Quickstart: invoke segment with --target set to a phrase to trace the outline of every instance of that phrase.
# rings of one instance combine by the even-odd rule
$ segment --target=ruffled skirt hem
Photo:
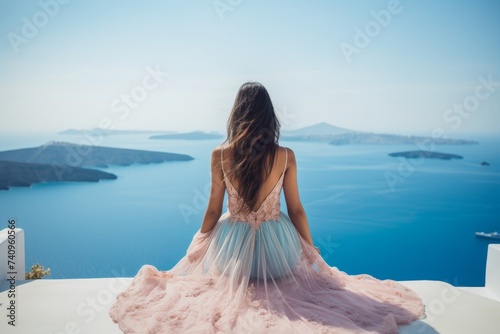
[[[347,333],[397,333],[397,325],[410,323],[422,317],[425,311],[421,300],[413,291],[394,281],[388,280],[378,280],[368,275],[350,276],[334,267],[328,266],[315,249],[302,239],[287,216],[282,212],[278,220],[265,222],[256,229],[244,222],[231,223],[228,214],[223,215],[212,231],[205,233],[196,233],[186,255],[170,271],[159,271],[148,264],[142,267],[129,287],[119,295],[109,314],[124,333]]]

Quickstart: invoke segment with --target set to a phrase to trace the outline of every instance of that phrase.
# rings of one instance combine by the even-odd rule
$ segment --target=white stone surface
[[[131,278],[101,278],[99,279],[79,279],[57,280],[46,279],[20,282],[16,288],[16,327],[9,326],[5,315],[8,301],[5,281],[0,284],[0,315],[0,333],[81,334],[107,334],[120,333],[117,325],[112,322],[108,315],[108,311],[116,295],[121,291],[131,282]],[[402,283],[416,291],[422,298],[426,306],[427,318],[407,326],[400,327],[400,334],[429,334],[433,333],[466,334],[478,333],[485,334],[498,334],[500,326],[500,303],[493,300],[452,286],[446,283],[437,281],[406,281]]]
[[[498,334],[500,326],[500,302],[479,295],[453,286],[447,283],[438,281],[405,281],[400,282],[417,292],[422,299],[426,307],[426,318],[420,321],[415,322],[409,326],[401,326],[399,333],[404,334],[414,333],[425,334],[435,333],[464,334]]]
[[[9,318],[5,316],[8,312],[7,307],[11,299],[8,296],[8,286],[3,281],[0,285],[0,315],[0,333],[70,334],[106,334],[121,333],[117,325],[112,322],[108,315],[108,310],[114,301],[117,294],[130,284],[131,278],[102,278],[98,279],[46,279],[18,282],[16,289],[16,327],[8,325]]]

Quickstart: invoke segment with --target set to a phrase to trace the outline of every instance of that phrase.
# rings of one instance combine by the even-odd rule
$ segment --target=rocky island
[[[351,130],[334,126],[327,123],[321,123],[295,130],[283,131],[281,138],[285,140],[296,141],[305,141],[326,142],[332,145],[399,145],[403,144],[412,145],[431,142],[437,145],[462,145],[479,144],[475,141],[460,139],[436,138],[420,136],[413,136],[389,134],[365,132]]]
[[[162,139],[167,140],[165,139],[190,140],[204,140],[217,139],[221,139],[224,137],[220,134],[216,133],[207,133],[200,131],[194,131],[196,132],[167,134],[157,135],[150,136],[149,139]]]
[[[115,175],[101,171],[81,167],[99,167],[103,168],[113,165],[128,166],[134,164],[143,164],[194,160],[190,155],[161,152],[83,145],[61,142],[49,142],[48,144],[37,147],[12,150],[0,152],[1,171],[0,184],[0,189],[7,189],[14,186],[29,186],[34,183],[41,182],[87,181],[94,182],[104,179],[117,179]]]
[[[329,143],[332,145],[342,145],[365,144],[388,145],[415,145],[421,143],[433,143],[437,145],[465,145],[478,144],[478,142],[469,140],[459,139],[439,138],[435,138],[419,136],[408,136],[388,134],[367,133],[361,132],[355,132],[353,133],[346,133],[337,135],[332,138]]]
[[[0,160],[23,162],[52,164],[57,163],[75,167],[85,166],[92,167],[107,167],[110,165],[116,165],[127,166],[136,163],[141,164],[158,163],[170,161],[189,161],[194,159],[187,155],[162,152],[96,146],[75,144],[62,142],[49,142],[48,144],[33,148],[18,149],[0,152]]]
[[[43,182],[97,182],[104,179],[112,180],[117,179],[116,175],[98,170],[75,167],[70,168],[66,166],[45,164],[17,162],[9,161],[0,161],[0,190],[7,190],[11,187],[29,187],[33,184]]]
[[[447,160],[456,159],[463,159],[463,157],[459,155],[453,154],[443,153],[431,151],[417,150],[418,151],[413,151],[397,152],[388,154],[389,156],[394,157],[402,157],[410,159],[428,158],[435,159]]]

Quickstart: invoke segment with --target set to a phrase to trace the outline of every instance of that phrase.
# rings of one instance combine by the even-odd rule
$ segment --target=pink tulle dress
[[[350,276],[327,264],[313,247],[300,236],[288,216],[280,210],[280,196],[285,170],[276,185],[258,210],[245,214],[233,214],[239,206],[241,199],[225,174],[224,179],[228,196],[228,212],[222,215],[212,231],[195,234],[185,256],[169,271],[160,271],[149,265],[143,266],[127,289],[118,296],[108,313],[124,333],[356,333],[397,333],[397,325],[411,323],[424,315],[424,307],[420,298],[413,291],[394,281],[388,280],[378,280],[368,275]]]

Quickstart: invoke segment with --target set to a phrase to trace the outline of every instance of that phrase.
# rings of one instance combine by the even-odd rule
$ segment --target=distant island
[[[453,139],[440,137],[436,138],[422,136],[404,135],[381,133],[358,131],[343,128],[323,122],[316,124],[293,130],[281,130],[280,139],[287,141],[302,141],[323,142],[332,145],[415,145],[425,143],[432,143],[436,145],[469,145],[480,144],[476,141],[463,139]],[[215,132],[208,132],[198,131],[179,133],[172,131],[130,130],[109,130],[96,128],[91,130],[80,130],[70,129],[58,133],[64,135],[88,135],[92,136],[125,135],[132,135],[136,134],[149,135],[149,139],[184,140],[204,140],[223,139],[225,135]]]
[[[478,144],[478,142],[473,140],[457,139],[452,139],[440,137],[436,138],[423,136],[406,135],[366,132],[353,130],[335,126],[324,122],[293,130],[282,130],[280,134],[281,139],[287,141],[302,141],[323,142],[332,145],[414,145],[424,143],[432,143],[438,145],[469,145]],[[149,139],[172,140],[206,140],[223,139],[225,135],[215,132],[210,132],[196,131],[184,133],[178,133],[174,131],[132,130],[111,130],[97,128],[89,130],[83,130],[69,129],[58,133],[61,135],[89,135],[93,136],[106,135],[133,135],[138,134],[149,135]]]
[[[99,167],[103,168],[113,165],[128,166],[134,164],[143,164],[194,160],[190,155],[161,152],[83,145],[61,142],[51,142],[38,147],[4,151],[0,152],[1,170],[0,189],[7,189],[14,186],[29,186],[34,183],[43,182],[86,181],[95,182],[101,179],[117,179],[115,175],[101,171],[81,167]]]
[[[167,162],[168,161],[189,161],[194,159],[190,156],[181,154],[130,149],[116,148],[75,144],[63,142],[49,142],[48,144],[37,147],[12,150],[0,152],[0,160],[37,163],[45,163],[50,164],[57,163],[71,166],[106,167],[110,165],[116,165],[127,166],[135,163],[142,164]]]
[[[84,135],[86,134],[91,135],[95,135],[97,134],[106,136],[111,135],[128,135],[147,134],[151,135],[152,134],[157,134],[162,133],[160,134],[176,133],[173,131],[164,131],[142,130],[115,130],[107,129],[95,128],[90,130],[80,129],[82,130],[74,129],[69,129],[59,132],[58,131],[58,135]]]
[[[295,140],[300,141],[304,140],[321,141],[329,141],[331,137],[336,135],[348,133],[354,133],[355,131],[344,128],[334,126],[327,123],[323,122],[317,124],[293,130],[285,130],[281,131],[281,138],[288,140]]]
[[[409,151],[392,153],[388,154],[389,156],[394,157],[402,157],[412,159],[426,158],[446,160],[457,159],[463,159],[463,157],[459,155],[453,154],[444,153],[429,151],[422,150],[419,150],[415,151]]]
[[[112,180],[117,179],[116,175],[98,170],[74,167],[70,168],[66,166],[45,164],[17,162],[9,161],[0,161],[0,190],[7,190],[12,187],[30,187],[33,183],[48,182],[98,182],[99,180],[106,179]]]
[[[86,130],[69,129],[59,132],[58,135],[89,135],[94,137],[99,136],[124,135],[149,135],[149,139],[174,140],[202,140],[221,139],[225,136],[215,132],[210,132],[196,131],[184,133],[178,133],[174,131],[163,131],[141,130],[114,130],[95,128],[94,129]]]
[[[166,140],[170,139],[177,140],[203,140],[218,139],[222,139],[223,135],[216,133],[208,133],[200,131],[195,131],[195,132],[167,134],[157,135],[150,136],[149,139],[162,139]]]
[[[437,145],[464,145],[479,144],[475,141],[460,139],[455,139],[435,138],[419,136],[411,136],[375,133],[356,131],[338,127],[325,123],[321,123],[314,125],[294,130],[283,131],[281,137],[283,140],[296,141],[307,141],[326,142],[332,145],[358,145],[362,144],[367,145],[375,144],[380,145],[396,145],[405,144],[412,145],[420,143],[432,142]]]

